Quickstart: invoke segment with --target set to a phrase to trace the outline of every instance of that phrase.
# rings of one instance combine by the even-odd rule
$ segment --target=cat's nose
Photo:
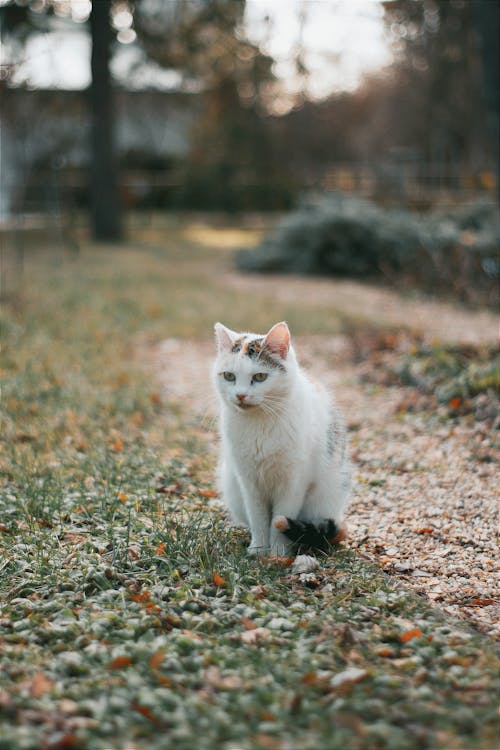
[[[243,402],[245,400],[246,396],[246,394],[244,394],[238,393],[240,394],[236,394],[237,399],[241,402]]]

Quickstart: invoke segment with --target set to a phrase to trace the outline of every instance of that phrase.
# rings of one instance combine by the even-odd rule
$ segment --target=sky
[[[282,83],[284,101],[303,87],[311,98],[322,98],[334,92],[354,90],[364,75],[389,64],[391,57],[389,47],[384,35],[383,10],[379,0],[247,0],[245,22],[247,36],[276,60],[274,71]],[[17,82],[26,81],[33,87],[53,87],[75,89],[86,88],[90,81],[90,40],[82,24],[90,10],[90,0],[66,0],[66,12],[70,11],[74,22],[71,32],[67,32],[67,24],[61,25],[61,29],[52,33],[31,38],[26,48],[24,62],[20,65],[15,78]],[[131,61],[141,58],[134,41],[135,34],[130,27],[132,18],[124,6],[122,12],[116,15],[114,20],[120,44],[113,63],[114,73],[120,78],[129,70]],[[175,73],[156,70],[152,66],[135,75],[140,77],[134,82],[136,86],[147,84],[167,89],[177,87],[179,80]],[[297,78],[293,61],[299,43],[304,51],[304,62],[308,72],[305,78]]]

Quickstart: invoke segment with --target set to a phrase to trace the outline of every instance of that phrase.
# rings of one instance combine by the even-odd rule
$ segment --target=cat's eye
[[[265,373],[255,373],[252,379],[253,382],[262,382],[266,380],[269,374]]]
[[[229,382],[234,382],[236,379],[235,374],[231,372],[225,371],[223,374],[224,379]]]

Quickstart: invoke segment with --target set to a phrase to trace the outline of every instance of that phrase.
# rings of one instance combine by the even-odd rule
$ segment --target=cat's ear
[[[214,327],[217,346],[219,351],[227,350],[231,349],[238,335],[237,333],[229,329],[222,324],[217,322]]]
[[[274,325],[265,336],[264,345],[267,349],[274,353],[279,355],[282,359],[286,359],[290,346],[290,332],[286,323],[285,322],[281,322]]]

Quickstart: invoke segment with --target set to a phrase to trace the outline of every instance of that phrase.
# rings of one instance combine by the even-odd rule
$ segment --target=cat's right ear
[[[218,351],[230,350],[233,346],[234,342],[239,334],[229,329],[222,324],[217,322],[214,327],[216,340]]]

